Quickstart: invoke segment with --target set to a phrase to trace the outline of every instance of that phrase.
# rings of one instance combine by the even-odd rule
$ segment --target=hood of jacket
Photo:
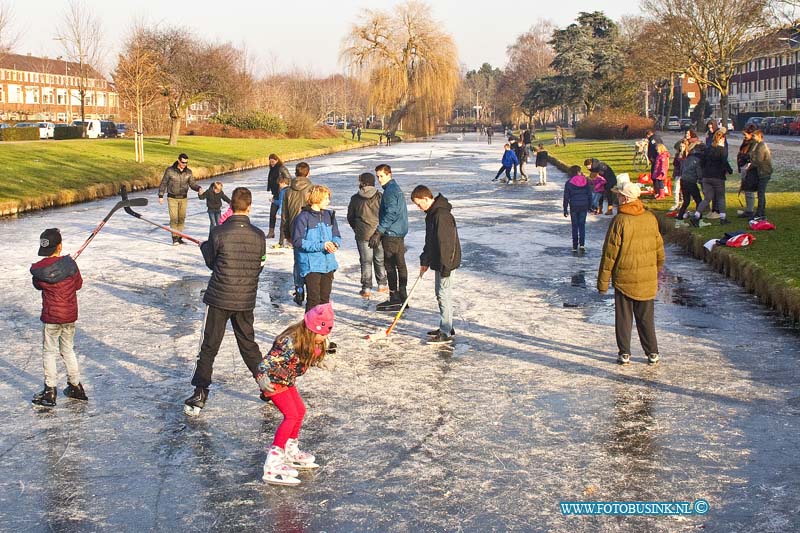
[[[620,205],[619,208],[619,213],[624,214],[635,216],[642,215],[646,210],[641,200],[637,199],[634,201]]]
[[[43,259],[36,263],[29,270],[35,280],[53,284],[64,280],[75,274],[78,270],[77,264],[72,257],[68,256],[48,257]]]
[[[361,187],[360,186],[357,194],[361,197],[368,199],[373,197],[377,194],[378,190],[375,186],[365,186]]]
[[[444,210],[448,212],[452,211],[452,206],[448,200],[442,194],[438,194],[431,205],[431,206],[426,213],[426,215],[433,215],[439,210]]]
[[[297,191],[304,191],[308,189],[312,186],[311,180],[307,177],[297,177],[291,181],[291,185],[290,186],[292,190]]]
[[[588,183],[588,181],[586,177],[580,174],[575,176],[574,176],[570,179],[569,183],[570,183],[575,186],[580,187],[585,187]]]

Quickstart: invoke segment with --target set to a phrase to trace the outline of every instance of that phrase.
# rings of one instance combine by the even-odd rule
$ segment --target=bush
[[[288,135],[291,138],[307,138],[316,127],[315,120],[311,115],[300,111],[292,111],[287,119]]]
[[[243,130],[262,130],[269,133],[276,134],[285,134],[287,131],[287,125],[281,118],[264,112],[257,111],[245,114],[221,114],[211,118],[211,122],[234,127]]]
[[[634,139],[643,138],[647,130],[655,128],[653,119],[646,118],[639,115],[612,109],[596,112],[582,120],[574,129],[575,137],[593,139]]]
[[[56,127],[54,130],[54,140],[74,139],[78,139],[82,138],[82,134],[83,128],[80,126],[67,126],[63,127]]]
[[[255,139],[278,138],[286,137],[282,134],[275,134],[262,130],[243,130],[236,127],[222,124],[216,123],[194,123],[185,131],[186,135],[195,136],[201,136],[227,138],[246,138]]]
[[[40,133],[38,127],[24,127],[22,128],[6,128],[0,129],[0,140],[5,141],[40,140]]]

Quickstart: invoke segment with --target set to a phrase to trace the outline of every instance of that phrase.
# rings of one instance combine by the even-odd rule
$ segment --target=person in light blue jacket
[[[334,253],[339,249],[342,241],[334,211],[327,209],[331,198],[331,190],[324,186],[314,184],[309,192],[307,205],[294,220],[291,233],[293,248],[298,251],[300,274],[304,277],[306,286],[306,311],[318,305],[329,302],[334,274],[338,266]]]

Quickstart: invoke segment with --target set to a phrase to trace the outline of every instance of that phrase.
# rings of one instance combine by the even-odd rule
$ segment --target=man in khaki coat
[[[656,364],[659,360],[654,317],[654,301],[657,290],[657,275],[663,266],[665,258],[663,242],[656,217],[646,209],[639,198],[641,192],[638,185],[625,181],[613,189],[619,199],[619,212],[612,220],[605,239],[598,275],[597,289],[602,294],[606,292],[611,281],[615,291],[615,325],[619,364],[626,365],[630,363],[630,349],[632,322],[634,317],[641,344],[650,364]]]

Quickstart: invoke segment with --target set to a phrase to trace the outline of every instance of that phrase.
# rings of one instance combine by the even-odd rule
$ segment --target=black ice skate
[[[184,413],[189,416],[198,416],[203,408],[208,397],[208,390],[201,387],[196,387],[194,393],[188,398],[185,401]]]
[[[56,402],[57,392],[56,387],[49,387],[45,385],[43,390],[39,393],[36,393],[32,401],[33,404],[42,406],[47,407],[52,407],[56,406]]]
[[[67,397],[79,400],[87,401],[88,399],[83,386],[80,382],[76,386],[68,382],[68,386],[64,389],[63,394]]]

